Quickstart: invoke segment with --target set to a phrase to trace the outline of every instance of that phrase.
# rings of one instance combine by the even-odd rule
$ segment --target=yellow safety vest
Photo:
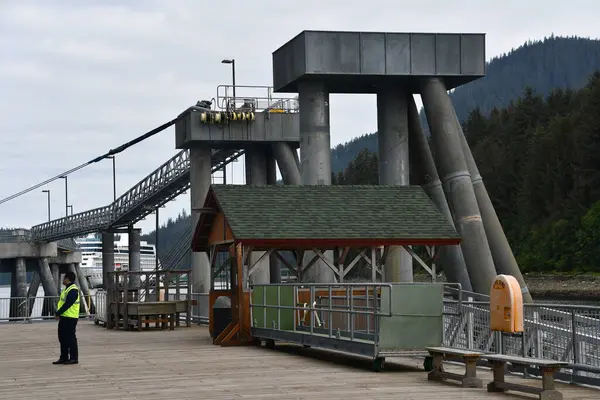
[[[65,311],[61,316],[68,318],[79,318],[80,310],[80,302],[79,289],[74,283],[67,288],[62,290],[59,300],[58,305],[59,310],[65,302],[67,294],[72,290],[77,290],[77,298],[74,304]]]

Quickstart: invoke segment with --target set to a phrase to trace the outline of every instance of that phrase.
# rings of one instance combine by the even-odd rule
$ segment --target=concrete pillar
[[[56,306],[58,299],[59,293],[55,284],[50,268],[47,257],[43,257],[39,259],[39,272],[41,283],[43,287],[44,291],[44,296],[53,298],[47,302],[48,312],[53,314],[56,310]]]
[[[85,275],[83,272],[79,263],[75,263],[74,266],[76,275],[78,278],[78,284],[81,291],[83,295],[86,300],[86,304],[89,312],[93,314],[95,312],[94,299],[91,297],[87,280]]]
[[[11,292],[10,296],[12,298],[9,306],[9,317],[14,318],[22,318],[26,316],[26,301],[27,291],[26,268],[26,263],[25,259],[20,257],[15,259],[15,267],[11,275]]]
[[[409,150],[407,100],[406,95],[400,88],[392,86],[377,91],[378,148],[379,160],[379,185],[390,185],[409,186]],[[391,246],[388,251],[384,271],[384,281],[389,282],[413,282],[413,262],[412,257],[402,246]]]
[[[291,147],[288,143],[274,143],[272,146],[273,153],[277,162],[284,184],[289,185],[301,185],[301,179],[300,170],[296,161],[298,157],[296,150]]]
[[[246,149],[245,158],[246,184],[251,185],[267,185],[267,148],[264,146],[258,146],[254,145]],[[250,278],[251,282],[255,284],[266,284],[270,283],[270,273],[269,258],[265,257],[257,264]],[[255,261],[259,259],[265,252],[255,252],[250,253],[249,262],[249,266],[254,265]]]
[[[266,171],[267,185],[277,185],[277,167],[273,149],[269,149],[271,150],[267,154]],[[273,252],[269,257],[269,273],[270,283],[281,283],[281,264],[279,260]],[[296,168],[298,175],[299,177],[299,170]]]
[[[203,207],[206,196],[211,183],[211,175],[212,151],[210,147],[200,147],[190,149],[190,159],[191,163],[190,167],[191,197],[192,236],[201,214],[200,209]],[[194,293],[209,293],[211,284],[211,269],[208,257],[206,252],[191,252],[193,288]],[[208,312],[208,310],[200,310],[200,312]]]
[[[108,290],[108,272],[114,272],[115,259],[114,254],[114,233],[109,231],[103,231],[102,234],[102,260],[103,282],[103,286],[104,290]]]
[[[420,185],[452,226],[454,227],[454,223],[439,177],[433,157],[419,118],[419,114],[412,94],[408,94],[409,145],[411,161],[411,169],[416,180],[414,184]],[[463,290],[473,291],[460,245],[451,246],[441,246],[437,251],[439,258],[438,264],[443,270],[448,281],[454,283],[460,283]]]
[[[454,114],[457,129],[460,133],[461,145],[471,178],[472,184],[483,221],[486,234],[495,266],[498,274],[505,274],[514,276],[519,282],[525,304],[534,302],[524,279],[494,208],[486,188],[461,127],[456,114]]]
[[[31,282],[28,289],[27,296],[29,299],[29,316],[31,317],[33,313],[35,302],[41,281],[40,280],[40,276],[38,272],[34,271]]]
[[[59,264],[53,263],[50,266],[52,275],[53,277],[54,283],[59,293],[60,293],[62,284],[62,281],[60,271]]]
[[[458,131],[452,103],[444,84],[439,78],[430,78],[423,83],[421,94],[429,126],[431,130],[433,143],[440,173],[449,204],[457,230],[462,237],[461,246],[474,292],[488,294],[496,274],[494,264],[468,169],[463,153],[460,138],[461,132]]]
[[[129,264],[129,271],[135,272],[139,272],[141,269],[141,245],[140,243],[141,229],[134,229],[133,226],[129,226],[128,230]],[[131,276],[131,280],[129,283],[129,287],[132,289],[139,289],[141,284],[141,278],[140,274],[135,276]]]
[[[300,124],[300,146],[301,184],[306,185],[331,185],[331,155],[329,101],[329,94],[323,84],[319,82],[305,82],[298,85],[299,94]],[[323,262],[319,261],[304,275],[307,281],[322,283],[331,283],[336,281],[333,271]],[[306,263],[314,257],[314,252],[306,251],[303,262]],[[332,251],[326,251],[325,256],[332,259]]]

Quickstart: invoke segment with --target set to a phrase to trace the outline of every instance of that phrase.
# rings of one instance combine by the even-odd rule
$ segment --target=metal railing
[[[54,314],[59,298],[58,296],[38,296],[34,297],[4,297],[0,298],[0,323],[5,322],[29,322],[54,319]],[[94,298],[94,295],[81,296],[81,301],[85,301],[87,306],[82,308],[89,310],[91,302]],[[93,314],[82,311],[79,316],[93,318]]]
[[[491,331],[489,327],[489,302],[466,300],[460,307],[456,301],[445,301],[445,311],[460,311],[454,315],[446,315],[444,327],[444,345],[451,347],[531,358],[555,360],[569,363],[568,367],[561,370],[558,378],[576,383],[582,383],[600,386],[600,307],[546,304],[524,304],[524,333],[511,335]],[[525,370],[526,375],[536,371]]]
[[[219,110],[230,111],[236,110],[258,112],[299,112],[298,98],[274,94],[272,86],[235,85],[235,98],[234,95],[234,85],[219,85],[217,89],[216,106]]]
[[[0,243],[27,243],[34,244],[35,242],[31,230],[27,229],[16,229],[14,230],[0,231]],[[57,241],[57,247],[62,250],[71,251],[78,251],[79,247],[75,241],[71,238],[66,238]]]

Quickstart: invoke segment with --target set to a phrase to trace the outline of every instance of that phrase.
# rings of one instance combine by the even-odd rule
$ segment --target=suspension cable
[[[22,191],[0,200],[0,204],[2,204],[19,197],[23,195],[47,184],[55,180],[59,179],[79,170],[87,166],[119,153],[136,144],[149,138],[173,125],[178,120],[176,118],[122,145],[116,148],[111,150],[105,154],[97,157],[87,162],[47,180],[30,187]]]

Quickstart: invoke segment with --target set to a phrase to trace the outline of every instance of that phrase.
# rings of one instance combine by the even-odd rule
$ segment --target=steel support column
[[[134,229],[133,226],[129,226],[128,229],[129,261],[129,271],[135,272],[139,272],[141,268],[141,250],[140,243],[141,229]],[[131,280],[129,283],[129,287],[132,289],[139,289],[141,284],[140,279],[140,275],[131,275]]]
[[[267,150],[266,146],[252,145],[246,149],[245,158],[246,182],[249,185],[267,185]],[[270,283],[270,273],[269,258],[263,258],[257,265],[250,279],[253,284],[266,284]],[[265,252],[251,252],[249,259],[249,265],[253,265],[255,261],[259,259]]]
[[[103,231],[102,234],[102,262],[103,278],[102,282],[105,290],[108,290],[108,273],[114,271],[114,266],[115,262],[114,257],[114,233],[109,231]]]
[[[438,78],[431,78],[423,82],[421,94],[427,119],[431,130],[434,148],[445,191],[457,230],[462,237],[461,246],[474,291],[484,294],[488,294],[496,273],[494,264],[468,169],[463,152],[452,103],[443,81]]]
[[[274,155],[274,149],[270,148],[267,154],[266,167],[266,177],[268,185],[277,185],[277,166],[276,159]],[[269,273],[270,283],[281,283],[281,263],[274,251],[269,257]],[[299,177],[299,172],[297,168],[298,175]]]
[[[298,84],[300,117],[300,146],[301,184],[306,185],[331,185],[331,155],[330,132],[329,94],[322,82],[305,82]],[[307,271],[305,277],[308,281],[322,283],[336,282],[334,272],[320,259],[312,268]],[[314,252],[306,251],[304,258],[304,264],[314,257]],[[327,251],[326,257],[332,260],[332,251]]]
[[[211,174],[212,152],[211,147],[195,147],[190,150],[191,213],[192,219],[192,236],[199,220],[202,208],[211,183]],[[210,263],[206,252],[191,252],[193,287],[194,293],[209,293],[211,284],[210,280],[211,276]],[[199,310],[202,312],[209,310]],[[209,314],[200,314],[204,316]],[[190,244],[192,238],[190,236]]]
[[[277,162],[284,184],[289,185],[301,185],[301,179],[300,170],[296,161],[297,153],[288,143],[280,142],[272,145],[273,153]]]
[[[409,186],[409,152],[408,121],[406,93],[400,88],[393,86],[388,86],[378,91],[377,96],[378,149],[379,159],[379,185],[390,185]],[[385,264],[384,274],[386,282],[413,282],[413,261],[411,256],[402,246],[390,246]]]
[[[442,187],[433,157],[419,118],[419,114],[412,94],[408,94],[409,147],[410,151],[412,175],[417,180],[413,183],[420,185],[453,227],[454,222]],[[462,251],[459,245],[441,246],[438,250],[440,264],[449,282],[460,283],[463,290],[472,291],[472,288]]]

